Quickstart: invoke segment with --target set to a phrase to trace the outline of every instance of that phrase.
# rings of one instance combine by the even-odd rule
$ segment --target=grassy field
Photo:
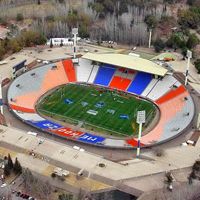
[[[146,110],[147,122],[146,126],[149,124],[155,115],[156,111],[155,106],[150,102],[139,99],[131,95],[124,94],[117,91],[111,91],[104,88],[93,86],[81,85],[69,84],[60,88],[44,98],[37,106],[37,110],[42,114],[48,116],[54,117],[55,119],[64,120],[70,123],[77,124],[82,123],[83,127],[97,131],[117,136],[129,136],[137,134],[138,124],[137,126],[136,120],[137,110]]]

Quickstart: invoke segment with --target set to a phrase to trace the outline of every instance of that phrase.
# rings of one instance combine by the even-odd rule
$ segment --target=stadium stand
[[[159,141],[163,141],[161,140],[163,134],[165,135],[164,139],[168,139],[173,136],[177,135],[177,133],[180,133],[183,129],[187,127],[187,126],[191,121],[193,117],[194,110],[194,106],[193,101],[189,98],[191,100],[187,101],[183,99],[186,97],[190,97],[189,96],[188,92],[185,91],[176,97],[167,101],[166,102],[159,105],[160,113],[161,111],[161,116],[159,121],[155,128],[146,135],[142,137],[141,142],[145,144],[153,144]],[[186,109],[189,113],[189,117],[186,117],[186,112],[185,114]],[[184,116],[186,121],[187,122],[183,123],[183,118]],[[168,127],[167,129],[168,132],[165,131],[165,127]],[[168,128],[169,123],[171,124]],[[187,104],[189,106],[186,106],[186,102]],[[187,110],[191,109],[190,110],[190,111]]]
[[[14,113],[20,117],[21,118],[27,121],[29,120],[30,121],[39,121],[46,120],[40,116],[36,113],[27,113],[19,112],[15,110],[14,109]]]
[[[18,79],[18,78],[13,81],[13,83],[15,86],[19,84],[24,88],[21,88],[21,89],[14,87],[16,88],[11,88],[12,91],[9,92],[12,93],[12,98],[14,99],[18,96],[24,95],[31,91],[33,92],[35,91],[37,92],[41,87],[42,82],[44,79],[45,75],[49,69],[50,68],[56,64],[50,64],[40,68],[42,67],[37,68],[37,74],[35,70],[32,72],[27,72],[27,74],[22,74],[20,79]],[[35,71],[35,77],[32,77],[31,74],[34,73]],[[34,84],[27,84],[29,83],[33,83],[34,81]]]
[[[125,140],[118,140],[114,139],[116,140],[109,138],[108,138],[102,143],[105,145],[112,147],[117,147],[126,146],[127,144]]]
[[[152,100],[156,100],[158,99],[170,90],[174,84],[177,84],[178,85],[177,81],[174,77],[170,75],[166,75],[163,79],[158,81],[153,89],[154,90],[152,90],[145,96]]]
[[[68,78],[69,82],[75,82],[76,80],[76,75],[72,60],[68,59],[66,60],[65,60],[62,62],[66,73]]]
[[[130,79],[122,78],[118,76],[114,76],[109,86],[109,87],[125,91],[129,85],[130,85],[131,81]]]
[[[110,82],[111,81],[113,76],[115,72],[115,68],[114,68],[109,65],[104,65],[100,66],[96,77],[94,83],[100,85],[104,86],[108,86]]]
[[[133,147],[137,147],[138,145],[138,140],[136,139],[128,139],[126,140],[127,144],[128,144]],[[146,146],[144,144],[140,142],[140,146],[143,147],[141,146]]]
[[[141,96],[146,97],[155,86],[159,80],[154,78],[154,79],[151,80],[151,81],[142,93]]]
[[[52,68],[55,64],[48,65],[44,67],[36,68],[20,76],[20,78],[13,81],[15,87],[11,87],[8,92],[8,101],[10,105],[10,107],[14,110],[18,110],[18,111],[31,113],[35,112],[35,108],[34,107],[36,102],[44,93],[53,88],[60,85],[65,84],[69,81],[68,80],[63,67],[62,62],[57,62],[59,63],[56,63],[56,70],[52,70]],[[31,74],[34,73],[38,75],[38,69],[41,73],[39,76],[31,77]],[[16,83],[20,85],[21,86],[20,88],[16,88]]]
[[[193,118],[195,110],[193,101],[186,89],[172,75],[165,75],[162,80],[160,79],[152,79],[152,75],[142,72],[134,72],[130,73],[125,72],[123,68],[119,70],[109,65],[93,66],[87,61],[80,60],[80,66],[74,67],[72,61],[70,60],[45,65],[41,67],[35,68],[25,73],[13,80],[8,90],[7,96],[9,106],[18,117],[31,125],[51,133],[67,138],[71,138],[83,142],[98,145],[103,145],[113,147],[137,147],[137,138],[125,139],[105,138],[101,136],[97,136],[92,134],[76,131],[53,122],[46,119],[37,114],[35,110],[35,104],[42,95],[48,91],[60,85],[66,84],[69,82],[84,82],[93,83],[105,86],[109,86],[115,88],[128,91],[129,92],[148,97],[156,103],[160,111],[160,118],[156,126],[146,135],[142,136],[141,141],[142,146],[149,145],[164,141],[174,137],[187,127],[189,125]]]
[[[94,67],[93,65],[93,68],[89,77],[88,82],[89,83],[93,83],[95,79],[98,72],[99,66],[95,65]]]
[[[185,129],[188,124],[192,121],[194,114],[194,106],[193,101],[191,97],[187,95],[187,100],[186,100],[184,105],[182,109],[183,110],[177,111],[177,112],[174,118],[169,120],[164,126],[163,131],[159,140],[160,141],[162,141],[168,139],[169,137],[173,137],[177,132],[179,133]],[[183,101],[183,99],[180,99],[180,101]],[[175,109],[175,105],[176,106],[174,102],[174,107]]]
[[[135,78],[132,82],[127,90],[128,92],[136,94],[141,95],[142,93],[148,85],[152,79],[152,75],[147,73],[142,72],[138,72],[135,77]]]
[[[80,82],[88,82],[88,80],[91,74],[93,67],[91,64],[91,61],[81,59],[79,60],[79,64],[80,65],[76,66],[76,71],[77,81]]]
[[[159,98],[159,99],[155,101],[155,103],[160,104],[165,103],[167,101],[171,100],[176,97],[185,92],[186,90],[184,86],[182,84],[181,86],[175,89],[173,89],[163,96]]]

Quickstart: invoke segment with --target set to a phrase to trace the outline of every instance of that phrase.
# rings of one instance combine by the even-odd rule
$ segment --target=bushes
[[[46,43],[46,39],[45,36],[37,32],[31,31],[26,31],[22,32],[22,33],[19,39],[20,42],[23,47],[30,47],[36,45],[41,45]]]
[[[199,44],[199,40],[196,35],[197,34],[190,34],[188,39],[186,45],[189,49],[191,49],[195,47],[197,47],[195,46]]]
[[[195,67],[197,70],[198,74],[200,74],[200,59],[197,59],[194,63]]]
[[[162,41],[164,40],[162,40],[160,38],[156,39],[156,41],[154,43],[154,48],[156,52],[158,52],[162,51],[165,47],[165,43]]]
[[[2,59],[5,54],[9,52],[13,53],[18,52],[24,47],[30,47],[36,45],[41,45],[46,43],[46,37],[43,35],[37,32],[31,31],[23,31],[20,36],[16,37],[17,38],[10,39],[6,38],[5,40],[1,41],[0,42],[0,60]]]
[[[160,148],[156,148],[154,151],[154,153],[157,157],[161,157],[165,155],[165,151],[164,150]]]
[[[19,21],[23,21],[24,19],[24,17],[22,13],[18,13],[16,17],[16,20]]]
[[[193,179],[197,179],[200,180],[200,160],[197,160],[194,164],[192,168],[192,172],[190,174],[188,178],[189,184],[192,184],[193,180]]]

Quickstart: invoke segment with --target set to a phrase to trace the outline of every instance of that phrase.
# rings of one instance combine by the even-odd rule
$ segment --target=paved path
[[[21,131],[11,128],[1,126],[0,129],[4,130],[0,134],[0,138],[1,146],[6,144],[10,148],[16,148],[17,151],[21,150],[23,152],[34,151],[37,155],[41,155],[43,157],[43,161],[38,160],[34,160],[31,157],[22,155],[18,158],[27,165],[40,173],[46,169],[48,164],[45,161],[49,163],[54,162],[56,166],[60,166],[60,164],[67,167],[72,168],[77,172],[78,170],[83,169],[91,175],[89,176],[98,181],[118,187],[119,183],[123,182],[126,183],[126,181],[135,178],[142,177],[150,175],[150,176],[165,172],[171,170],[179,170],[182,168],[187,168],[193,165],[194,161],[198,159],[200,155],[200,146],[199,142],[195,147],[191,146],[183,147],[177,147],[165,150],[165,156],[161,157],[157,157],[152,153],[150,152],[143,154],[153,160],[147,160],[135,159],[131,161],[128,165],[125,165],[109,161],[100,156],[95,155],[87,152],[80,152],[70,147],[60,144],[54,142],[49,140],[45,140],[43,144],[39,145],[39,138],[32,136],[28,135]],[[102,168],[97,165],[100,163],[104,163],[106,167]],[[142,190],[142,184],[138,189]],[[32,165],[33,161],[35,166]]]

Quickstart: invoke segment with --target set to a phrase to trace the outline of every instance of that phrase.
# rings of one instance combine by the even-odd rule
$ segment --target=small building
[[[62,42],[62,45],[66,46],[73,46],[73,42],[72,39],[68,38],[50,38],[52,39],[48,40],[46,44],[49,45],[51,44],[51,40],[53,45],[57,46],[61,45]]]

